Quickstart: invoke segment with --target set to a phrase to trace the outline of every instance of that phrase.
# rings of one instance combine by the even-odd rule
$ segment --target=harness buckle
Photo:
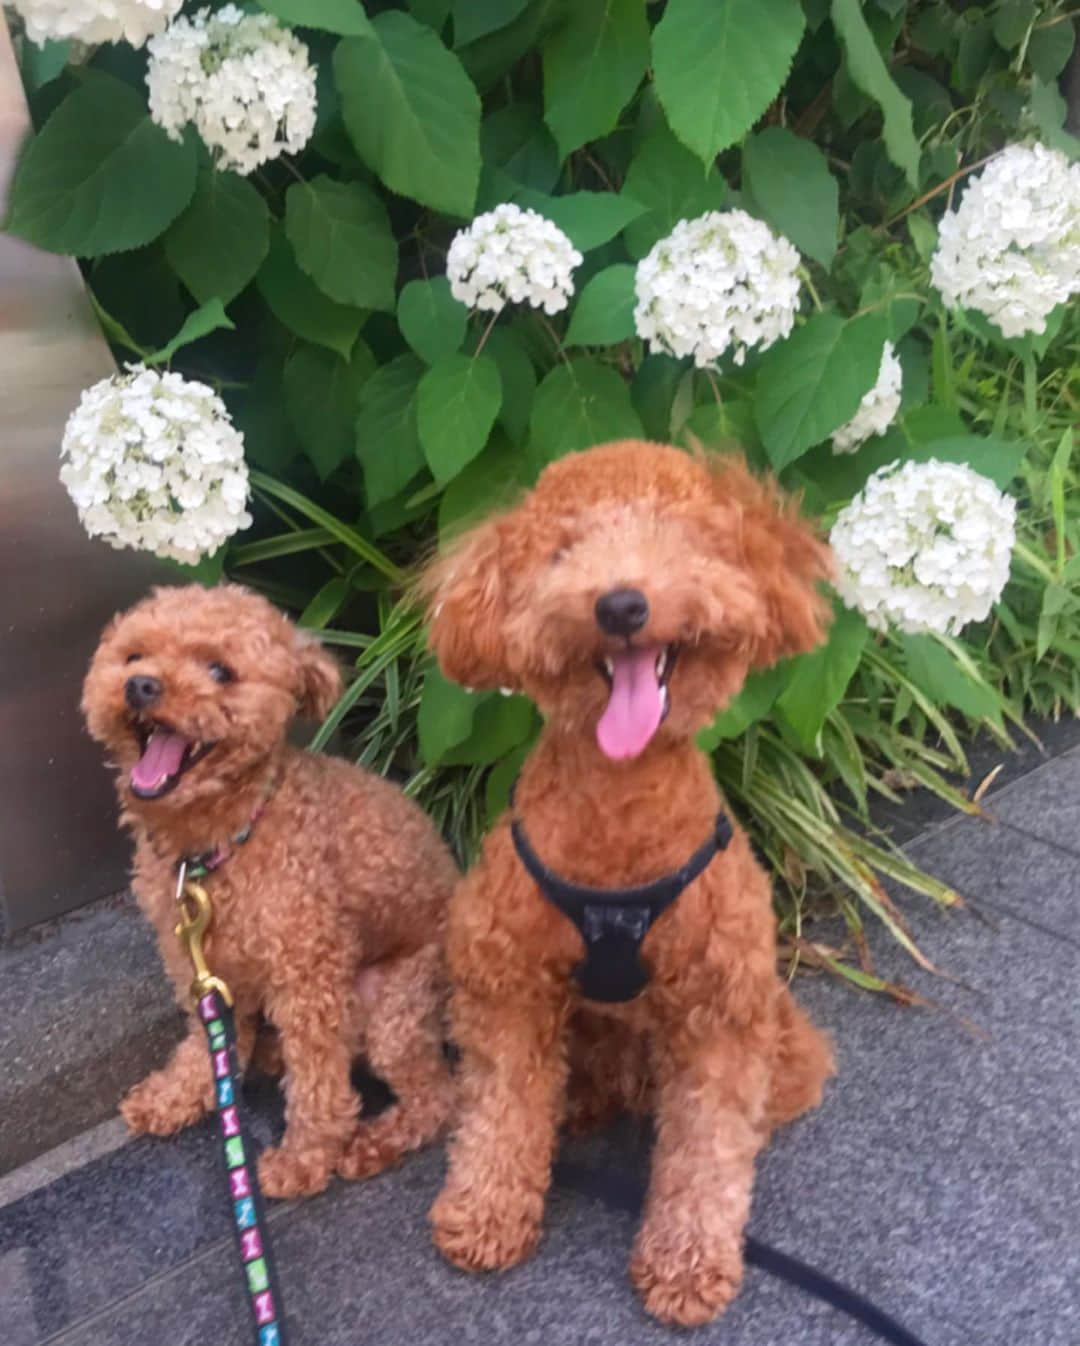
[[[190,993],[196,1002],[215,990],[231,1008],[235,1002],[226,983],[211,973],[205,959],[202,940],[212,921],[213,914],[210,897],[202,885],[186,878],[186,864],[180,870],[177,894],[179,919],[174,931],[192,964],[195,974],[191,984]]]

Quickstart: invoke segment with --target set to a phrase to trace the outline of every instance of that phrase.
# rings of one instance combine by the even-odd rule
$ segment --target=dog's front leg
[[[170,1135],[200,1120],[214,1106],[214,1090],[205,1032],[200,1022],[193,1017],[189,1021],[187,1034],[174,1050],[167,1064],[163,1068],[153,1072],[128,1092],[121,1103],[120,1111],[129,1129],[136,1134]]]
[[[766,1041],[756,1027],[713,1023],[701,1037],[685,1026],[657,1045],[658,1102],[657,1135],[645,1215],[635,1243],[630,1273],[648,1311],[663,1322],[692,1326],[710,1321],[732,1300],[741,1282],[743,1233],[749,1210],[754,1158],[762,1142],[761,1120],[768,1093],[769,1074]]]
[[[459,1125],[451,1143],[448,1180],[430,1212],[436,1244],[450,1261],[469,1270],[509,1268],[529,1256],[538,1242],[558,1126],[565,1101],[567,1070],[564,1042],[564,1007],[540,1000],[517,1006],[489,1000],[459,987],[454,1002],[454,1033],[463,1053],[460,1070],[461,1110]]]
[[[263,1151],[258,1168],[261,1187],[268,1196],[286,1198],[320,1192],[326,1187],[349,1135],[354,1131],[360,1101],[350,1082],[351,1048],[338,1011],[348,997],[310,977],[282,989],[267,1005],[268,1016],[280,1032],[286,1103],[286,1132],[280,1145]]]

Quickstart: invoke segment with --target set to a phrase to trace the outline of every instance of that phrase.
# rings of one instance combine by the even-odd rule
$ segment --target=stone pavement
[[[924,975],[881,933],[874,940],[882,972],[919,990],[934,1007],[905,1009],[822,977],[799,978],[797,994],[835,1039],[841,1070],[821,1109],[782,1134],[761,1160],[750,1229],[758,1237],[813,1264],[872,1299],[933,1346],[1071,1346],[1080,1341],[1080,1098],[1075,1049],[1080,1040],[1078,882],[1080,855],[1080,752],[1074,749],[991,796],[988,821],[954,818],[913,840],[907,850],[967,896],[967,909],[946,914],[911,896],[904,903],[921,946],[949,977]],[[173,1141],[128,1141],[110,1123],[0,1180],[0,1338],[6,1346],[246,1345],[248,1339],[209,1128],[201,1125]],[[474,1278],[446,1267],[428,1242],[424,1214],[441,1181],[442,1155],[430,1152],[364,1185],[337,1184],[317,1199],[273,1206],[272,1217],[296,1346],[403,1346],[478,1342],[490,1346],[651,1346],[677,1337],[644,1317],[625,1277],[634,1221],[570,1190],[555,1190],[540,1251],[530,1263],[504,1276]],[[740,1297],[722,1321],[691,1335],[704,1346],[872,1346],[868,1332],[796,1290],[751,1269]],[[593,1166],[641,1172],[642,1153],[632,1128],[625,1127],[580,1146],[578,1156]],[[279,1127],[279,1106],[270,1088],[256,1091],[261,1141]]]

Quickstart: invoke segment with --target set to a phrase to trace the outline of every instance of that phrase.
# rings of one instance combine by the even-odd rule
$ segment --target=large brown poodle
[[[431,642],[446,675],[470,687],[515,687],[535,698],[547,723],[521,774],[512,813],[534,857],[562,879],[596,889],[623,889],[678,871],[713,833],[723,801],[694,735],[738,692],[749,672],[820,644],[830,610],[817,585],[830,571],[830,554],[775,486],[756,479],[736,457],[705,458],[633,440],[573,454],[549,466],[521,505],[476,527],[428,571]],[[594,1122],[622,1108],[654,1112],[657,1132],[647,1204],[630,1273],[651,1314],[682,1325],[708,1321],[732,1299],[739,1285],[755,1155],[777,1126],[816,1104],[832,1068],[830,1049],[778,977],[769,881],[740,829],[652,925],[640,946],[645,988],[621,1004],[585,999],[579,980],[587,945],[576,924],[542,893],[516,848],[508,813],[487,836],[481,859],[454,892],[448,934],[454,1035],[462,1050],[462,1114],[451,1146],[449,1175],[431,1213],[437,1244],[451,1261],[471,1269],[507,1267],[530,1255],[538,1240],[559,1124]]]
[[[289,747],[285,730],[295,715],[323,716],[340,696],[341,678],[334,660],[265,599],[234,585],[208,590],[193,586],[161,590],[114,620],[104,633],[85,682],[83,707],[90,733],[105,745],[115,767],[123,821],[135,833],[134,891],[157,932],[163,961],[184,1007],[191,1010],[192,969],[175,938],[177,867],[183,857],[209,856],[217,864],[203,881],[213,903],[213,922],[206,945],[209,967],[234,993],[240,1060],[250,1059],[261,1019],[276,1028],[284,1071],[287,1125],[283,1142],[262,1155],[258,1171],[264,1192],[281,1197],[319,1191],[335,1169],[350,1178],[373,1173],[438,1133],[448,1113],[452,1093],[441,1049],[441,963],[446,907],[457,869],[427,818],[393,786],[351,765]],[[132,1131],[166,1135],[196,1121],[214,1104],[205,1033],[192,1014],[187,1035],[166,1065],[130,1091],[121,1108]],[[358,1122],[359,1100],[349,1081],[352,1061],[360,1051],[396,1093],[396,1105],[376,1119]]]

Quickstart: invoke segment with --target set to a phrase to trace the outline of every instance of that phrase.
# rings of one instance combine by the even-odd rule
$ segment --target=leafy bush
[[[199,570],[256,583],[356,659],[352,683],[315,742],[343,728],[359,760],[403,775],[466,853],[505,795],[539,722],[522,698],[467,694],[426,663],[419,618],[402,594],[405,574],[430,545],[520,489],[557,455],[626,434],[744,449],[830,522],[877,468],[896,460],[965,462],[1017,496],[1019,515],[1012,579],[992,618],[955,636],[871,632],[860,615],[841,606],[827,647],[753,679],[706,736],[722,784],[783,880],[782,913],[791,949],[871,987],[860,909],[868,908],[919,956],[881,879],[894,878],[946,904],[957,897],[867,830],[868,802],[918,783],[971,810],[946,777],[967,770],[963,742],[978,728],[1004,744],[1025,709],[1054,714],[1078,706],[1077,468],[1070,455],[1077,400],[1076,308],[1055,310],[1044,333],[1008,340],[977,314],[946,310],[928,280],[938,218],[1001,145],[1033,138],[1074,157],[1057,83],[1075,41],[1069,5],[1021,0],[968,4],[835,0],[414,0],[399,6],[350,0],[261,0],[261,8],[297,28],[317,73],[317,124],[303,152],[271,159],[247,178],[219,170],[191,127],[171,141],[146,111],[146,54],[123,46],[22,45],[22,67],[36,126],[14,182],[8,228],[43,247],[77,256],[117,356],[165,363],[218,389],[245,435],[257,525]],[[712,211],[745,210],[798,248],[803,307],[792,335],[736,364],[729,354],[702,367],[644,347],[635,330],[635,266],[678,222]],[[569,310],[552,315],[524,305],[470,315],[453,297],[445,272],[450,242],[475,216],[509,200],[554,221],[583,256]],[[852,454],[833,454],[829,441],[875,384],[886,340],[894,344],[904,374],[899,419]],[[853,931],[861,968],[802,936],[807,892],[829,892]]]

